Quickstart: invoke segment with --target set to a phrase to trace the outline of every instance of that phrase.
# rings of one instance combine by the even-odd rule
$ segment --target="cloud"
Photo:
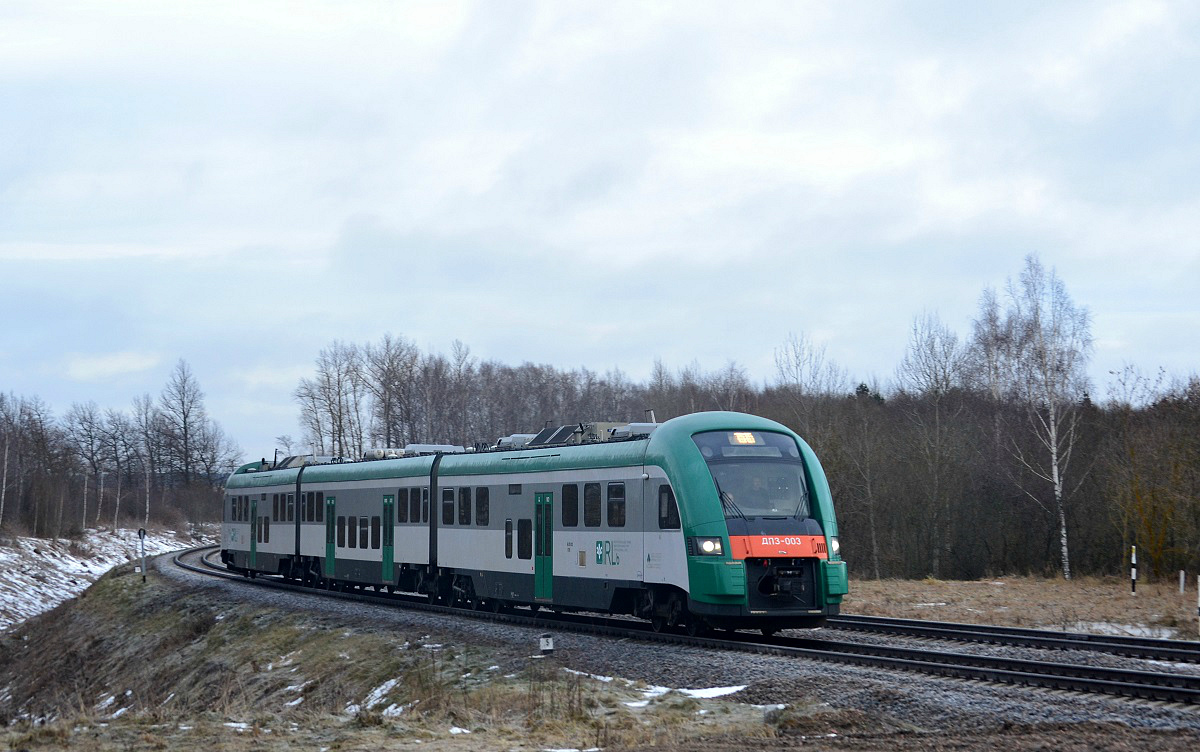
[[[311,363],[300,365],[261,365],[256,367],[235,369],[227,375],[230,382],[238,385],[241,391],[251,391],[261,389],[266,389],[290,395],[302,378],[308,378],[313,375],[314,367]]]
[[[106,380],[118,376],[124,376],[142,373],[159,365],[164,359],[159,355],[135,352],[119,352],[97,356],[73,356],[68,359],[66,366],[66,374],[71,380],[85,382]]]

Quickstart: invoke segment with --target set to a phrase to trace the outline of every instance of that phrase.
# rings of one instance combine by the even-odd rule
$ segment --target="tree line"
[[[240,459],[240,449],[207,414],[200,386],[186,361],[179,360],[157,400],[147,394],[134,398],[130,410],[102,409],[94,402],[74,403],[65,414],[57,418],[41,399],[0,393],[0,528],[41,537],[70,536],[94,526],[148,525],[152,521],[176,526],[186,520],[219,519],[223,480]]]
[[[972,578],[1008,573],[1061,574],[1121,573],[1134,543],[1153,574],[1200,568],[1200,376],[1173,380],[1129,366],[1112,375],[1104,398],[1097,398],[1086,376],[1092,345],[1090,314],[1070,298],[1061,279],[1032,256],[1002,290],[985,289],[969,331],[960,337],[930,311],[914,317],[903,359],[885,384],[856,380],[804,334],[793,334],[776,349],[774,377],[758,385],[734,362],[709,372],[695,364],[674,370],[658,361],[646,382],[636,382],[620,372],[479,360],[459,341],[447,353],[425,352],[400,335],[362,345],[336,341],[320,351],[313,373],[294,389],[301,435],[276,437],[282,451],[358,458],[368,447],[402,447],[410,443],[489,444],[504,435],[581,422],[660,420],[702,410],[739,410],[778,420],[806,438],[822,460],[835,495],[844,554],[857,576]],[[204,409],[203,394],[187,363],[180,360],[157,399],[142,394],[126,412],[78,402],[57,419],[40,399],[0,394],[0,527],[50,537],[98,524],[219,518],[221,485],[241,453]]]
[[[658,421],[700,410],[738,410],[773,418],[803,435],[821,457],[834,492],[845,556],[858,576],[974,578],[1005,573],[1116,573],[1125,567],[1130,544],[1138,543],[1154,574],[1200,566],[1200,378],[1168,384],[1165,376],[1148,377],[1132,365],[1115,374],[1106,399],[1095,400],[1086,372],[1092,350],[1090,313],[1071,299],[1061,279],[1032,255],[1002,290],[984,289],[970,332],[961,338],[930,311],[915,317],[904,358],[887,384],[858,383],[802,333],[793,335],[775,351],[775,379],[757,386],[735,362],[708,373],[695,364],[673,371],[658,361],[646,383],[634,382],[617,369],[605,373],[525,363],[517,366],[472,357],[469,347],[456,340],[449,354],[425,353],[405,337],[389,335],[365,345],[336,341],[319,352],[313,377],[302,379],[294,392],[303,435],[276,437],[285,450],[357,458],[367,447],[401,447],[409,443],[486,444],[506,434],[587,421],[645,421],[651,409]]]

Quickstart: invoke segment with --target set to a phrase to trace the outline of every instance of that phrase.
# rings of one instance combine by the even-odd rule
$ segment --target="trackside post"
[[[1131,546],[1131,595],[1136,597],[1137,568],[1136,565],[1137,564],[1136,545]]]
[[[138,532],[140,543],[141,569],[142,577],[142,581],[146,582],[145,540],[146,532],[145,528],[140,528]]]

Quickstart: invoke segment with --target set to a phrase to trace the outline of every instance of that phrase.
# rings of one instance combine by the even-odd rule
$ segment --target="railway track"
[[[721,633],[721,637],[687,635],[680,633],[655,633],[647,623],[595,615],[565,614],[516,608],[497,613],[475,611],[429,603],[424,597],[359,590],[343,592],[314,590],[268,576],[250,580],[229,571],[199,553],[205,549],[194,549],[174,555],[175,565],[201,574],[237,580],[260,586],[287,589],[370,603],[402,603],[405,607],[460,617],[467,616],[541,629],[553,628],[648,641],[768,654],[923,673],[973,680],[1080,692],[1200,706],[1200,676],[1160,671],[1131,670],[866,644],[799,637],[776,636],[767,640],[747,632]],[[1102,650],[1084,638],[1075,644],[1082,650]],[[849,620],[866,631],[867,621]],[[1158,654],[1137,656],[1173,661]],[[199,565],[183,561],[190,556],[200,559]],[[992,642],[1001,638],[996,635],[978,641]],[[883,624],[878,624],[868,631],[882,631]],[[1013,635],[1022,639],[1033,639],[1032,635]],[[951,625],[962,629],[971,625]],[[930,633],[916,636],[940,636]]]
[[[1200,663],[1200,643],[1142,637],[1099,635],[1082,633],[1056,632],[1024,628],[927,621],[886,617],[844,615],[828,619],[828,626],[833,629],[910,636],[962,642],[976,642],[1023,647],[1084,650],[1145,659],[1185,663]]]

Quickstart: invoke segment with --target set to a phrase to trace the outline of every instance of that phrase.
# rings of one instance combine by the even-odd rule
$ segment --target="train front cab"
[[[690,426],[688,441],[674,441],[675,480],[686,539],[689,588],[688,611],[712,626],[722,628],[756,628],[768,633],[781,629],[820,626],[828,616],[836,615],[848,586],[847,568],[838,553],[837,528],[827,479],[815,455],[804,441],[777,422],[741,415],[712,413]]]

